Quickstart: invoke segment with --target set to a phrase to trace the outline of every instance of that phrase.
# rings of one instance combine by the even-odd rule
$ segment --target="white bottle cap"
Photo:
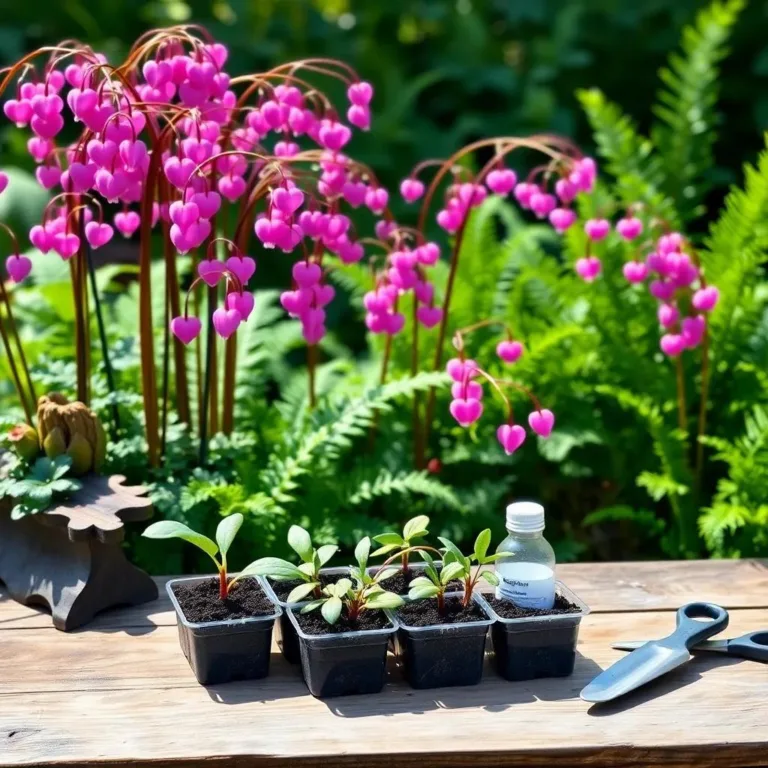
[[[543,531],[545,527],[545,511],[543,506],[535,502],[528,501],[514,502],[506,507],[506,528],[511,533],[537,533]]]

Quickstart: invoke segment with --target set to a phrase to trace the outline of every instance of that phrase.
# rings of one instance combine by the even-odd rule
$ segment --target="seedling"
[[[409,554],[412,550],[414,540],[422,538],[428,534],[429,517],[421,515],[411,519],[404,525],[402,536],[392,531],[375,536],[372,539],[382,546],[373,553],[373,557],[386,554],[400,553],[403,573],[407,573],[409,568]]]
[[[494,587],[500,583],[495,571],[482,570],[480,566],[488,565],[510,555],[510,553],[487,554],[491,539],[491,529],[485,529],[477,537],[472,554],[465,556],[454,543],[445,538],[439,537],[444,548],[442,558],[442,568],[438,571],[430,554],[423,550],[419,551],[426,564],[424,575],[417,578],[410,582],[409,599],[437,598],[438,610],[442,616],[445,609],[445,593],[450,582],[460,578],[464,586],[462,604],[465,608],[470,604],[473,592],[479,580],[483,579]],[[478,566],[473,571],[473,564]]]
[[[358,564],[351,569],[351,578],[343,578],[322,590],[322,596],[305,605],[301,612],[306,613],[320,608],[322,615],[326,622],[332,625],[337,623],[343,611],[350,623],[355,623],[363,610],[397,609],[405,603],[400,596],[384,590],[380,583],[397,572],[398,568],[382,568],[373,577],[367,573],[367,564],[370,553],[371,539],[366,537],[356,546],[355,555]]]
[[[289,545],[297,554],[303,563],[298,566],[284,559],[273,557],[260,558],[249,566],[254,574],[268,577],[274,581],[289,581],[298,580],[302,582],[290,592],[287,598],[289,603],[302,601],[311,594],[318,600],[322,594],[320,579],[320,570],[338,550],[337,545],[324,545],[316,549],[313,546],[310,534],[299,526],[293,525],[289,530],[287,539]]]
[[[240,572],[237,576],[230,578],[228,574],[227,554],[244,520],[242,514],[236,513],[224,518],[219,524],[216,531],[216,542],[206,536],[195,531],[182,523],[174,521],[162,521],[152,524],[143,532],[143,536],[152,539],[165,539],[178,538],[194,545],[207,554],[215,563],[219,576],[219,598],[224,601],[233,587],[238,581],[246,577],[256,575],[254,567],[256,563],[252,563]]]

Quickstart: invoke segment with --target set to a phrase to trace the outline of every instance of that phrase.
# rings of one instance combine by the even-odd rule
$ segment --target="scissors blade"
[[[694,646],[693,651],[710,651],[728,653],[728,640],[710,640],[704,641]],[[645,644],[647,641],[624,641],[613,644],[612,647],[617,650],[623,650],[630,651],[635,650]]]

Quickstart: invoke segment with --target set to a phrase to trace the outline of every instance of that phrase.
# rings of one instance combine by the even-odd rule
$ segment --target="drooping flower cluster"
[[[533,403],[536,409],[529,414],[528,423],[533,432],[544,438],[548,438],[554,428],[555,418],[551,410],[541,407],[537,399],[522,386],[510,381],[497,379],[480,367],[476,361],[465,357],[464,338],[468,333],[490,325],[497,325],[496,321],[484,321],[455,333],[453,343],[459,355],[449,360],[446,366],[446,371],[453,381],[451,389],[452,399],[449,408],[451,414],[461,427],[469,427],[480,419],[484,410],[482,401],[484,392],[482,382],[486,380],[504,401],[508,414],[508,420],[497,428],[497,439],[509,456],[525,442],[526,434],[524,427],[515,423],[512,405],[501,388],[512,387],[523,392]],[[521,342],[513,339],[511,332],[507,329],[508,338],[497,344],[496,351],[501,361],[507,364],[514,364],[522,355],[524,350]]]

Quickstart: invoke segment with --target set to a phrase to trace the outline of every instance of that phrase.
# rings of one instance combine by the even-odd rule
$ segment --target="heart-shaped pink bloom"
[[[659,253],[666,254],[678,251],[683,247],[685,240],[681,233],[677,232],[673,232],[665,235],[661,236],[657,242],[657,249]]]
[[[255,273],[256,267],[256,263],[253,258],[246,256],[232,256],[227,259],[226,264],[227,268],[238,278],[243,285],[247,284],[251,276]]]
[[[477,364],[474,360],[468,359],[463,361],[458,358],[453,358],[446,363],[446,370],[449,375],[454,381],[463,383],[465,379],[471,377],[478,368]]]
[[[419,303],[431,305],[433,303],[434,293],[434,285],[426,281],[419,281],[414,287],[414,294]]]
[[[542,219],[555,209],[557,205],[557,199],[554,195],[538,190],[530,196],[530,208],[535,213],[538,218]]]
[[[120,158],[126,167],[133,168],[141,168],[145,162],[148,156],[148,152],[146,144],[140,140],[135,140],[127,139],[120,142],[118,151]]]
[[[594,256],[584,257],[577,260],[575,264],[575,269],[578,275],[586,282],[593,282],[600,274],[602,267],[600,259]]]
[[[71,189],[67,191],[80,192],[86,192],[93,184],[97,167],[94,162],[85,164],[78,162],[72,162],[68,169],[68,175]]]
[[[32,261],[27,257],[22,255],[14,254],[7,257],[5,264],[7,272],[11,279],[16,283],[22,282],[29,274],[32,268]]]
[[[316,284],[312,288],[314,298],[314,302],[316,306],[321,308],[327,306],[332,301],[335,296],[335,290],[332,285],[325,284],[325,285]]]
[[[48,118],[42,118],[36,114],[33,115],[30,122],[30,125],[34,133],[38,136],[45,139],[52,139],[60,132],[64,125],[64,120],[61,114],[56,113]]]
[[[298,285],[302,287],[311,287],[320,281],[322,274],[322,268],[317,264],[304,261],[300,261],[295,263],[292,269],[292,274],[293,278]]]
[[[533,411],[529,416],[528,420],[531,428],[535,433],[544,438],[549,437],[554,426],[555,420],[554,414],[548,409]]]
[[[254,230],[256,235],[263,244],[265,248],[274,248],[275,244],[275,234],[272,220],[265,217],[257,219],[254,225]]]
[[[179,189],[183,189],[189,180],[196,167],[195,162],[187,158],[180,158],[173,156],[165,161],[163,166],[165,175],[170,183]]]
[[[531,197],[540,190],[537,185],[526,182],[520,182],[515,186],[514,193],[515,198],[521,206],[523,208],[530,208]]]
[[[662,303],[658,308],[657,315],[659,322],[664,328],[671,328],[677,323],[679,316],[679,311],[676,306],[669,304]]]
[[[304,324],[302,326],[302,334],[307,344],[312,345],[317,344],[324,336],[326,332],[325,324],[308,325]]]
[[[451,387],[451,394],[454,399],[482,399],[484,393],[481,383],[470,380],[466,382],[466,386],[462,383],[458,382],[454,382]]]
[[[179,226],[183,231],[197,222],[200,218],[200,212],[198,206],[193,202],[184,203],[181,201],[174,201],[169,208],[169,213],[171,221]]]
[[[694,348],[700,344],[703,338],[704,333],[706,329],[706,318],[702,315],[697,315],[684,318],[681,325],[681,335],[687,348]]]
[[[693,307],[697,310],[707,312],[713,310],[717,304],[719,299],[719,290],[714,286],[707,286],[696,291],[693,295],[692,302]]]
[[[441,320],[443,316],[443,310],[439,307],[419,306],[416,313],[418,321],[426,328],[430,329],[437,325]]]
[[[35,115],[45,120],[49,120],[59,115],[63,108],[64,103],[61,97],[53,93],[46,94],[36,94],[31,100],[32,108]]]
[[[631,261],[624,264],[623,269],[623,273],[628,282],[633,283],[642,283],[648,276],[649,270],[646,263],[638,261]]]
[[[373,88],[371,84],[365,81],[360,81],[349,86],[347,90],[347,96],[350,102],[354,105],[363,106],[367,106],[370,102],[373,96]]]
[[[313,297],[313,293],[311,289],[301,289],[294,291],[286,291],[280,294],[280,302],[283,307],[291,316],[300,316],[310,308]]]
[[[563,203],[568,204],[575,198],[579,190],[578,187],[566,178],[561,178],[556,182],[555,187],[556,194]]]
[[[364,131],[369,130],[371,123],[371,115],[370,110],[367,106],[353,105],[347,109],[347,119],[349,123]]]
[[[634,240],[642,233],[643,227],[642,221],[636,217],[626,217],[620,219],[616,225],[616,231],[622,238],[628,241]]]
[[[217,192],[211,191],[206,193],[200,192],[192,194],[191,201],[198,207],[201,217],[208,219],[212,218],[218,211],[221,205],[221,197]]]
[[[347,203],[354,208],[361,206],[364,203],[368,187],[364,182],[358,181],[346,181],[343,186],[342,190],[342,194]]]
[[[523,346],[521,342],[512,340],[505,340],[498,343],[496,347],[497,354],[501,360],[510,364],[514,363],[520,358],[523,353]]]
[[[404,326],[405,322],[404,314],[395,312],[397,313],[388,313],[383,316],[385,319],[385,325],[384,332],[390,336],[394,336],[400,333]]]
[[[78,250],[80,246],[80,240],[78,236],[73,233],[60,232],[53,235],[53,249],[65,260],[70,259]]]
[[[246,189],[246,181],[240,176],[224,176],[218,180],[217,187],[222,196],[231,202],[235,201],[243,195]]]
[[[52,246],[52,237],[42,225],[35,225],[30,229],[29,238],[33,246],[43,253],[48,253]]]
[[[388,194],[387,190],[381,187],[369,188],[366,194],[365,203],[368,208],[375,214],[381,214],[387,206],[388,202]]]
[[[168,82],[170,82],[173,74],[172,68],[169,62],[163,60],[161,61],[149,60],[143,65],[142,72],[146,81],[154,88],[160,88]]]
[[[650,285],[649,290],[652,296],[653,296],[659,300],[666,302],[671,300],[675,294],[676,286],[672,283],[660,280],[654,280]]]
[[[677,357],[684,351],[686,344],[682,336],[678,334],[664,334],[660,340],[660,348],[668,357]]]
[[[488,187],[493,193],[504,196],[508,194],[514,189],[517,183],[517,176],[513,170],[504,168],[496,169],[489,172],[485,180]],[[562,202],[569,202],[567,199]]]
[[[555,230],[561,234],[571,227],[576,222],[576,214],[572,209],[566,208],[556,208],[549,213],[549,220]]]
[[[247,290],[242,293],[238,291],[231,291],[226,298],[226,305],[228,309],[237,311],[240,315],[243,322],[247,320],[253,310],[255,302],[253,294]]]
[[[589,219],[584,226],[584,230],[588,238],[594,241],[598,241],[604,239],[610,231],[611,226],[609,221],[601,218],[602,219]]]
[[[462,427],[467,427],[474,423],[481,417],[483,410],[483,405],[479,400],[472,398],[466,399],[454,399],[450,404],[449,409],[451,414]]]
[[[135,231],[139,228],[141,221],[139,214],[134,211],[120,211],[114,215],[114,224],[116,228],[124,237],[128,238],[132,236]]]
[[[211,287],[215,286],[224,275],[226,268],[224,264],[216,259],[204,259],[199,262],[197,268],[199,277]]]
[[[198,336],[201,330],[201,322],[198,317],[191,316],[189,317],[176,317],[171,320],[170,327],[173,334],[184,344],[188,344]]]
[[[85,236],[92,248],[96,249],[106,244],[112,239],[114,232],[112,227],[109,224],[92,221],[85,224]]]
[[[425,190],[423,182],[417,179],[411,178],[405,178],[400,185],[400,191],[403,198],[407,203],[412,203],[421,198]]]
[[[58,166],[52,165],[43,165],[37,167],[35,174],[37,181],[44,189],[49,190],[58,184],[61,179],[62,171]]]
[[[272,192],[271,200],[271,204],[287,216],[291,216],[304,203],[304,193],[296,187],[289,189],[283,187],[279,187]]]
[[[91,139],[87,144],[86,149],[88,156],[93,163],[100,167],[105,168],[111,167],[113,159],[117,156],[118,146],[113,140],[106,140],[103,142],[98,139]]]
[[[235,309],[230,309],[218,308],[213,312],[212,319],[214,328],[218,335],[225,339],[230,337],[237,329],[241,322],[242,318],[239,311]]]
[[[350,129],[346,126],[338,122],[325,119],[321,122],[318,134],[318,140],[321,145],[327,149],[334,151],[340,151],[350,139],[352,134]]]
[[[524,442],[526,438],[526,432],[522,426],[515,424],[503,424],[497,430],[497,438],[504,449],[506,454],[510,455],[516,451]]]
[[[4,113],[8,119],[19,127],[26,126],[33,115],[33,111],[31,103],[27,100],[23,99],[22,100],[10,99],[4,103]]]
[[[387,295],[377,291],[375,292],[368,292],[364,295],[363,304],[367,311],[374,314],[381,314],[389,310],[392,305],[392,302]]]

